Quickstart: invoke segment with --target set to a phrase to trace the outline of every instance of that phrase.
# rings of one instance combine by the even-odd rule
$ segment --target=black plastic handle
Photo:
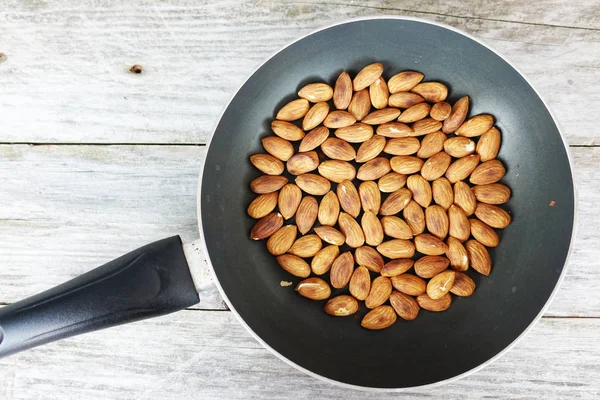
[[[180,236],[175,236],[144,246],[87,273],[54,288],[16,303],[0,308],[0,357],[60,339],[145,318],[167,314],[197,304],[199,300],[183,250]]]

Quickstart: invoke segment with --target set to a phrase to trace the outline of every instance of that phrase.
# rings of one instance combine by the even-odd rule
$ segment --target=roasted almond
[[[478,241],[487,247],[496,247],[499,243],[499,238],[497,234],[493,229],[483,222],[474,218],[469,220],[471,227],[471,235]]]
[[[413,71],[403,71],[391,77],[388,81],[388,86],[390,93],[405,92],[409,91],[422,81],[425,76],[421,73]]]
[[[348,316],[353,314],[357,312],[359,307],[357,300],[353,297],[348,295],[340,295],[330,299],[325,305],[324,309],[327,314],[334,316]]]
[[[351,164],[345,161],[337,160],[327,160],[319,165],[318,170],[321,176],[335,183],[339,183],[345,180],[353,180],[356,175],[356,171],[355,167]]]
[[[444,151],[453,157],[457,158],[461,158],[474,153],[476,148],[475,142],[468,138],[460,136],[456,136],[449,139],[444,142]]]
[[[449,181],[445,178],[439,178],[434,180],[432,184],[432,194],[434,202],[439,205],[446,210],[453,204],[454,198],[452,187]]]
[[[400,110],[393,108],[383,108],[372,112],[369,114],[364,118],[363,118],[361,122],[371,125],[378,125],[392,121],[399,117],[400,113]]]
[[[301,237],[296,240],[288,252],[299,257],[306,258],[314,257],[322,248],[322,242],[318,235],[314,234],[310,234]]]
[[[369,270],[378,273],[383,269],[384,263],[382,256],[374,249],[368,246],[360,246],[355,251],[355,259],[357,264],[364,266]]]
[[[432,198],[432,190],[430,185],[428,181],[424,179],[421,175],[416,174],[408,177],[407,182],[407,188],[411,191],[413,200],[414,200],[420,205],[424,208],[426,208],[430,205]]]
[[[272,235],[269,238],[266,245],[268,250],[271,254],[276,256],[281,255],[285,253],[290,249],[296,238],[297,232],[297,227],[294,225],[288,225],[282,227],[276,232]]]
[[[446,257],[429,255],[422,257],[416,261],[414,265],[415,273],[419,276],[423,278],[431,278],[435,276],[446,269],[450,262]]]
[[[449,166],[447,170],[445,175],[451,183],[456,183],[457,181],[466,179],[474,170],[477,166],[479,162],[480,157],[476,154],[471,154],[473,155],[466,156],[457,160]]]
[[[301,258],[295,255],[289,254],[285,254],[277,257],[277,261],[282,268],[289,273],[295,276],[303,278],[307,278],[310,274],[311,269],[307,262]]]
[[[265,150],[272,155],[282,161],[287,161],[294,153],[294,149],[292,144],[288,141],[277,136],[269,136],[262,139],[261,141]]]
[[[376,180],[390,172],[391,168],[389,160],[385,157],[377,157],[363,164],[359,169],[356,176],[360,180],[367,181]]]
[[[384,216],[397,214],[399,212],[404,209],[411,199],[412,197],[411,191],[405,188],[402,188],[398,190],[389,194],[387,198],[382,203],[379,213]]]
[[[393,138],[388,140],[383,150],[386,153],[394,155],[411,155],[417,153],[420,147],[420,143],[418,139],[413,137],[406,137],[402,138]]]
[[[383,243],[377,246],[377,251],[385,257],[392,259],[403,258],[410,258],[414,256],[415,251],[415,247],[412,242],[408,240],[398,239],[394,239]]]
[[[313,83],[305,86],[298,92],[298,96],[302,98],[306,99],[312,103],[325,102],[329,100],[333,97],[333,89],[328,85],[324,83]]]
[[[304,139],[304,132],[298,127],[292,123],[284,121],[274,120],[271,124],[272,131],[278,136],[286,140],[293,141],[298,141]]]
[[[414,261],[410,259],[396,259],[390,261],[384,265],[380,272],[382,276],[392,277],[400,275],[412,268]]]
[[[255,193],[260,194],[264,194],[273,192],[277,191],[283,187],[288,181],[287,177],[281,176],[263,175],[251,181],[250,186],[251,190]]]
[[[350,161],[356,158],[356,152],[354,148],[347,142],[341,139],[331,137],[325,140],[321,146],[321,149],[326,156],[335,160]]]
[[[384,232],[386,235],[396,239],[406,239],[408,240],[413,238],[413,234],[411,229],[405,221],[400,218],[396,216],[391,215],[389,216],[384,216],[381,220],[381,222]]]
[[[284,121],[294,121],[299,119],[305,116],[309,109],[309,102],[305,99],[297,99],[288,103],[280,109],[276,116],[276,119]]]
[[[308,132],[302,140],[299,147],[299,152],[305,152],[313,150],[322,145],[329,136],[329,128],[322,126],[320,126]]]
[[[373,159],[379,155],[383,150],[386,144],[386,140],[385,137],[378,135],[374,135],[369,139],[362,143],[358,150],[356,154],[356,162],[362,163]]]
[[[417,157],[422,158],[429,158],[434,155],[442,151],[444,147],[444,143],[447,138],[445,134],[440,131],[436,131],[425,136],[422,140],[420,148],[417,153]]]
[[[369,294],[365,300],[366,307],[372,309],[381,305],[387,301],[392,292],[392,286],[391,282],[388,277],[379,276],[373,280]]]
[[[361,219],[361,226],[365,237],[365,241],[368,245],[375,246],[379,245],[383,240],[384,234],[383,229],[379,220],[376,215],[370,211],[365,211]]]
[[[455,132],[463,123],[466,118],[468,112],[469,104],[469,100],[468,96],[464,96],[457,101],[453,106],[450,115],[445,119],[443,124],[442,131],[447,134]]]
[[[445,253],[448,249],[447,245],[443,241],[436,237],[430,234],[421,234],[414,237],[414,243],[416,250],[423,254],[430,255],[440,255]]]
[[[334,129],[346,127],[351,125],[355,123],[356,121],[355,117],[349,112],[340,110],[336,110],[329,113],[323,122],[326,127]]]
[[[382,63],[373,63],[363,68],[354,78],[353,83],[354,91],[358,91],[364,89],[368,87],[378,79],[382,74],[384,69]]]
[[[389,122],[381,124],[376,130],[376,133],[382,136],[390,138],[403,138],[413,136],[413,132],[411,128],[407,125],[403,123],[399,122]]]
[[[429,232],[440,239],[444,239],[448,233],[449,226],[449,222],[448,217],[445,210],[441,206],[437,205],[433,205],[426,208],[425,212],[426,220],[426,225]]]
[[[354,93],[351,101],[348,107],[348,111],[359,121],[365,118],[369,113],[371,108],[370,97],[367,89],[363,89]]]
[[[510,199],[511,193],[510,189],[506,186],[502,184],[496,183],[492,184],[473,186],[472,190],[478,202],[496,205],[506,203]]]
[[[282,215],[285,219],[289,219],[294,216],[300,203],[302,199],[302,193],[299,187],[291,183],[287,183],[281,190],[279,194],[278,203],[279,210]]]
[[[346,252],[341,254],[336,258],[331,267],[330,273],[330,277],[331,285],[335,288],[339,289],[345,287],[349,282],[353,273],[354,269],[354,260],[351,252]]]
[[[443,101],[434,104],[430,111],[430,114],[432,118],[438,121],[443,121],[450,116],[452,107],[449,103]]]
[[[340,75],[336,81],[334,88],[333,97],[334,106],[338,109],[343,110],[347,109],[351,101],[353,92],[353,88],[352,81],[349,74],[344,71]]]
[[[495,183],[502,179],[506,173],[506,171],[503,165],[499,160],[494,159],[485,162],[476,167],[472,172],[470,178],[470,182],[476,185],[483,185]]]
[[[387,85],[385,81],[382,77],[378,77],[369,87],[369,91],[371,102],[374,108],[378,109],[382,109],[386,107],[388,103],[389,93]]]
[[[434,103],[440,102],[445,100],[448,94],[448,90],[446,86],[441,83],[437,82],[424,82],[415,86],[411,91],[418,94],[423,97],[426,101]]]
[[[339,183],[336,191],[340,204],[343,210],[350,215],[355,218],[360,214],[361,208],[361,203],[358,191],[350,179]]]
[[[306,279],[302,281],[297,285],[295,290],[301,295],[310,299],[315,300],[324,300],[328,298],[331,294],[331,290],[328,283],[321,279],[316,277],[312,277]]]
[[[310,196],[305,196],[300,203],[296,212],[296,217],[295,221],[299,231],[303,235],[307,233],[313,226],[317,218],[318,210],[318,205],[317,201],[314,197]]]
[[[362,123],[355,123],[355,124],[341,128],[335,130],[334,133],[337,137],[346,141],[350,143],[361,143],[369,139],[373,136],[373,128],[369,125]]]
[[[396,156],[391,158],[390,163],[392,169],[396,172],[402,174],[413,174],[419,172],[424,164],[423,160],[417,157],[411,156]]]
[[[455,278],[454,283],[450,291],[451,293],[461,297],[467,297],[472,295],[474,291],[476,286],[473,280],[467,275],[460,272],[455,272]]]
[[[412,128],[413,132],[412,136],[421,136],[429,134],[437,131],[442,128],[442,123],[431,118],[425,118],[420,120],[413,123]]]
[[[491,271],[491,259],[487,250],[481,243],[476,240],[470,240],[465,243],[465,247],[467,251],[470,263],[473,269],[474,269],[481,274],[488,276]]]
[[[494,123],[494,117],[488,114],[481,114],[473,117],[466,121],[456,130],[456,134],[461,136],[470,137],[475,137],[480,136],[486,132],[492,127]]]
[[[331,244],[339,246],[343,245],[345,242],[345,236],[341,232],[334,228],[330,226],[321,226],[314,228],[315,233],[325,242]]]
[[[361,322],[361,327],[371,330],[377,330],[384,329],[392,325],[396,322],[397,318],[396,314],[394,310],[391,306],[385,305],[381,305],[367,313],[363,318]]]
[[[319,206],[318,213],[318,220],[321,225],[330,226],[334,226],[337,222],[340,210],[340,206],[337,195],[334,192],[330,191],[324,195]]]
[[[250,239],[255,240],[261,240],[269,237],[279,230],[283,225],[284,220],[280,213],[270,213],[257,221],[254,225],[250,233]]]
[[[453,237],[449,237],[447,241],[448,249],[445,256],[450,260],[450,265],[454,270],[459,271],[467,271],[469,264],[468,255],[466,250],[461,241]]]
[[[447,270],[440,273],[435,276],[428,282],[426,292],[429,297],[434,300],[438,300],[445,295],[448,294],[454,283],[455,279],[455,271],[451,270]]]
[[[494,159],[497,155],[499,151],[501,140],[500,132],[497,128],[493,127],[482,135],[477,144],[476,151],[480,155],[482,163]]]
[[[394,290],[389,298],[391,305],[399,316],[403,319],[409,321],[414,320],[418,315],[420,308],[416,300],[412,297],[398,291]]]
[[[402,112],[398,118],[398,122],[410,123],[426,118],[429,114],[431,110],[431,106],[427,103],[419,103],[406,109],[404,112]]]
[[[304,174],[296,177],[295,181],[296,185],[302,189],[305,192],[312,195],[320,196],[326,194],[330,190],[331,186],[330,182],[325,178],[319,175],[315,174]]]
[[[255,219],[260,219],[272,212],[277,205],[278,192],[273,192],[269,193],[260,195],[253,200],[248,207],[247,210],[249,216]]]
[[[313,258],[311,262],[311,269],[314,274],[319,275],[326,274],[324,273],[328,272],[335,259],[339,256],[339,247],[336,245],[329,245],[329,246],[322,248]]]
[[[448,209],[449,227],[449,235],[463,242],[469,238],[470,234],[470,225],[468,221],[467,217],[464,211],[458,206],[453,205]]]
[[[401,188],[405,185],[407,179],[407,175],[399,174],[395,172],[390,172],[379,179],[378,184],[379,189],[381,192],[388,193],[393,192]]]
[[[374,213],[378,213],[381,205],[381,194],[378,187],[377,183],[371,181],[361,183],[358,190],[362,207],[364,211],[371,211]]]
[[[482,221],[488,225],[493,228],[502,229],[506,227],[510,224],[511,220],[510,214],[501,208],[497,206],[483,203],[478,203],[475,210],[475,215]]]
[[[306,131],[311,130],[320,125],[324,121],[327,116],[329,112],[329,104],[323,101],[315,104],[311,107],[304,118],[302,122],[302,129]]]
[[[423,294],[417,297],[417,302],[421,308],[430,311],[435,312],[439,312],[447,310],[450,306],[452,302],[451,294],[447,294],[436,300],[432,299],[426,294]]]
[[[407,109],[417,104],[421,103],[425,101],[423,97],[417,94],[410,92],[396,92],[389,97],[388,101],[388,105],[391,107]]]
[[[413,200],[411,200],[404,209],[403,212],[404,219],[411,229],[414,236],[424,231],[425,227],[425,218],[424,213],[421,207]]]
[[[472,215],[475,210],[476,204],[476,198],[469,185],[462,181],[457,181],[454,186],[454,203],[459,206],[460,206],[467,216]]]
[[[296,175],[301,175],[310,172],[318,168],[319,163],[319,159],[318,154],[314,151],[309,151],[311,152],[298,153],[291,157],[286,163],[286,167],[289,173]]]
[[[351,247],[354,248],[362,246],[364,244],[365,240],[363,232],[360,226],[352,216],[346,213],[341,212],[338,218],[338,222],[340,230],[345,237],[346,244]]]
[[[250,156],[250,160],[253,165],[262,172],[268,175],[278,175],[282,174],[284,170],[284,166],[282,162],[278,159],[273,156],[266,154],[255,154]]]
[[[421,169],[421,176],[429,181],[436,180],[444,175],[447,171],[450,165],[451,161],[451,156],[442,151],[436,154],[435,154],[428,159],[423,165]]]
[[[421,278],[417,276],[410,274],[400,274],[402,275],[395,276],[391,278],[392,284],[395,289],[402,293],[412,296],[418,296],[426,292],[426,282]]]
[[[365,300],[369,294],[370,290],[371,283],[369,270],[364,266],[360,266],[355,269],[352,275],[349,285],[349,291],[356,299],[361,300]]]

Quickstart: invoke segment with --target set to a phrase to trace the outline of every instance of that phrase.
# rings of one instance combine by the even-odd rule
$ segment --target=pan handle
[[[0,309],[0,358],[17,352],[60,339],[145,318],[167,314],[197,304],[199,300],[182,247],[180,236],[175,236],[149,244],[69,281],[39,294]]]

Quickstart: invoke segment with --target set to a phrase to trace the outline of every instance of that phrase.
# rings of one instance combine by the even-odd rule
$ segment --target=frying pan
[[[450,27],[411,18],[386,17],[356,20],[324,28],[292,43],[266,61],[235,94],[221,116],[209,146],[198,192],[198,218],[204,249],[223,297],[242,324],[264,345],[288,363],[312,375],[352,387],[389,389],[414,387],[447,381],[483,367],[508,349],[543,313],[563,277],[573,235],[575,211],[575,195],[568,150],[553,116],[527,80],[511,64],[481,42]],[[450,87],[450,103],[465,95],[471,96],[471,114],[493,113],[504,140],[498,158],[508,167],[504,181],[512,190],[512,198],[506,205],[514,220],[501,234],[500,246],[490,250],[494,266],[488,278],[469,271],[478,288],[470,298],[457,298],[445,313],[422,312],[412,322],[400,321],[383,331],[368,331],[359,327],[365,309],[359,310],[359,318],[333,318],[322,311],[323,304],[299,296],[291,287],[280,287],[280,280],[298,281],[285,272],[261,244],[247,239],[253,221],[245,213],[253,196],[247,185],[258,173],[247,160],[249,155],[262,151],[260,139],[269,133],[269,124],[275,112],[309,82],[324,81],[332,83],[343,69],[353,74],[375,60],[385,64],[384,78],[402,70],[419,70],[428,80],[441,81]],[[172,237],[146,246],[51,290],[0,309],[0,356],[80,333],[176,311],[199,301],[179,237]]]

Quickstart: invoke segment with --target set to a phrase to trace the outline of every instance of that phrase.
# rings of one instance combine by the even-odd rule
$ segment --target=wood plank
[[[0,16],[0,51],[8,56],[0,66],[0,114],[2,118],[0,142],[53,143],[204,143],[229,97],[252,71],[265,59],[284,45],[316,28],[354,17],[381,15],[406,15],[427,18],[457,27],[485,40],[522,69],[548,101],[558,118],[571,144],[595,144],[598,139],[595,115],[587,110],[600,108],[600,96],[594,84],[600,77],[596,54],[600,54],[599,5],[593,0],[575,3],[564,0],[545,0],[534,5],[523,2],[490,2],[479,0],[466,2],[408,1],[401,4],[373,0],[365,3],[304,1],[287,3],[275,1],[207,1],[175,0],[150,6],[141,0],[116,3],[102,0],[75,6],[60,2],[23,2],[7,0]],[[144,65],[145,73],[133,76],[127,69],[135,62]],[[587,106],[580,107],[582,98]]]
[[[305,375],[278,359],[254,340],[229,312],[184,311],[157,319],[144,321],[61,341],[0,360],[0,397],[4,399],[23,399],[42,398],[46,400],[78,398],[111,399],[145,399],[152,398],[171,399],[192,398],[216,400],[245,398],[296,399],[397,399],[401,394],[382,393],[372,394],[338,387]],[[494,363],[469,377],[441,387],[412,390],[405,394],[409,398],[424,397],[455,399],[506,398],[597,398],[600,394],[600,346],[597,341],[600,319],[542,319],[516,347]]]
[[[179,234],[189,243],[198,237],[195,212],[197,176],[206,148],[195,146],[47,146],[3,145],[0,149],[0,205],[0,302],[13,302],[61,283],[146,243],[171,235]],[[596,172],[600,159],[600,148],[572,148],[579,187],[579,229],[568,271],[562,287],[546,315],[600,317],[600,270],[591,267],[597,264],[597,244],[600,240],[600,215],[596,212],[600,200],[600,177]],[[207,280],[203,280],[200,309],[221,309],[225,308],[214,286]],[[204,264],[205,278],[208,266]]]

